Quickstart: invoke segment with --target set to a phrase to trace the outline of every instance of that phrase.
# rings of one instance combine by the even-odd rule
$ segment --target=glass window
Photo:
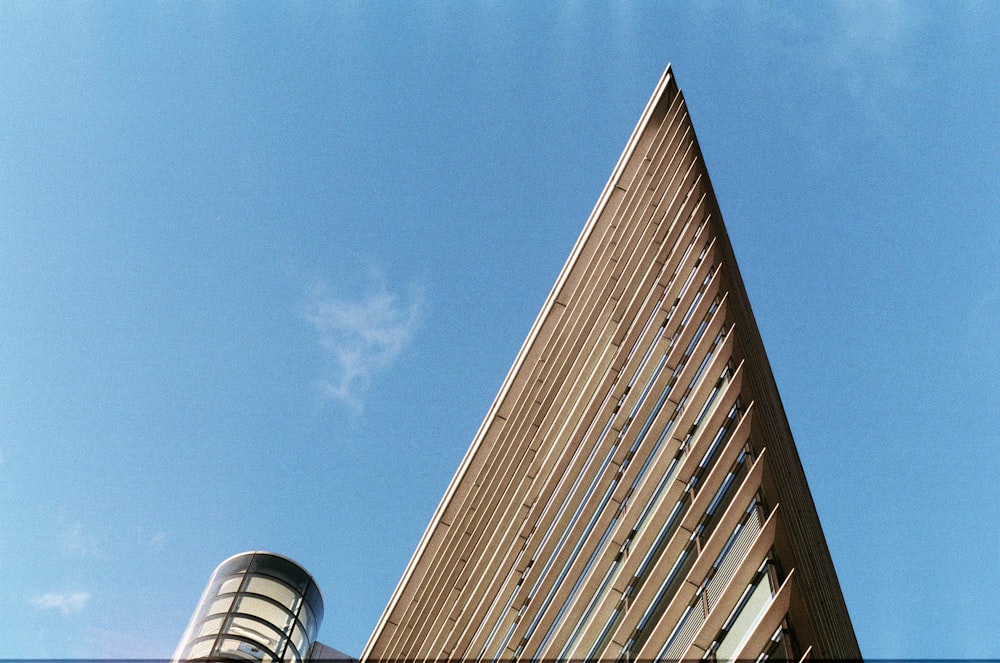
[[[309,639],[315,638],[317,626],[311,607],[308,602],[303,602],[303,609],[300,613],[299,618],[304,625],[307,631]]]
[[[183,656],[186,659],[193,659],[203,657],[209,655],[215,640],[214,638],[209,638],[195,643],[189,647]]]
[[[217,593],[221,595],[222,594],[230,593],[238,591],[243,577],[234,577],[226,580],[221,584]]]
[[[208,619],[204,622],[202,627],[196,635],[198,637],[214,633],[219,633],[224,616],[219,616]]]
[[[284,663],[301,663],[301,659],[299,655],[296,651],[294,647],[288,647],[285,652],[283,659]]]
[[[306,635],[301,625],[296,623],[292,632],[291,639],[293,646],[300,652],[302,652],[306,639]]]
[[[216,599],[210,605],[207,614],[210,615],[224,614],[228,612],[233,602],[233,596],[229,596]]]
[[[223,640],[219,650],[219,654],[243,659],[251,662],[256,661],[263,663],[272,663],[273,658],[269,652],[248,642],[233,638],[227,638]]]
[[[757,578],[750,584],[724,625],[726,634],[719,644],[716,653],[719,660],[730,659],[736,654],[759,614],[769,605],[773,590],[765,568],[765,573],[759,573]]]
[[[290,623],[292,616],[288,611],[277,605],[262,598],[244,595],[240,597],[236,607],[237,612],[253,615],[264,620],[278,628],[286,628]]]
[[[275,629],[249,617],[238,616],[233,618],[225,632],[245,637],[261,644],[272,650],[277,650],[282,635]]]
[[[276,580],[266,577],[256,576],[250,578],[245,591],[269,596],[290,609],[294,606],[297,596],[295,592],[289,587]]]

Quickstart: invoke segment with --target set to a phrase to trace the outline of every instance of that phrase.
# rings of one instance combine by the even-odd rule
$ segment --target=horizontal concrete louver
[[[773,596],[742,621],[770,631],[730,637],[724,645],[754,659],[765,650],[775,633],[789,633],[793,656],[858,659],[860,654],[769,367],[683,99],[668,68],[657,87],[553,289],[434,516],[362,656],[364,660],[419,659],[651,658],[658,656],[703,656],[725,636],[725,621],[762,567],[773,573]]]

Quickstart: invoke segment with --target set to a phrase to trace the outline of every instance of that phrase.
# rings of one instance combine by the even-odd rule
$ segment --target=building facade
[[[212,574],[172,660],[245,660],[266,663],[301,663],[307,659],[323,616],[324,607],[320,591],[310,575],[298,564],[280,555],[259,551],[253,551],[235,555],[222,562]]]
[[[556,283],[360,657],[364,661],[413,660],[749,660],[860,659],[860,652],[825,540],[683,98],[669,67],[660,81]],[[208,609],[224,580],[213,578],[187,636],[223,612]],[[286,625],[266,632],[303,650]],[[286,650],[268,649],[269,659],[298,663]],[[178,651],[187,659],[209,655],[190,644]],[[250,660],[233,640],[233,657]]]
[[[682,95],[669,67],[660,81],[573,250],[364,651],[362,660],[411,659],[525,660],[558,659],[619,660],[860,658],[859,649],[797,452]]]

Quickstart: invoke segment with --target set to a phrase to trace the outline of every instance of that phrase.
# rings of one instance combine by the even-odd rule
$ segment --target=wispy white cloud
[[[839,0],[831,5],[834,12],[831,23],[824,32],[824,46],[821,56],[825,65],[841,76],[846,91],[870,114],[880,121],[891,123],[891,108],[884,107],[891,95],[914,84],[916,74],[913,63],[905,56],[912,51],[912,43],[923,20],[920,4],[896,0],[887,0],[883,2],[867,2],[863,0]]]
[[[62,543],[63,551],[68,554],[94,558],[103,560],[107,558],[106,554],[98,545],[95,537],[84,529],[82,523],[77,522],[70,525],[64,532],[62,538]]]
[[[90,592],[77,591],[67,593],[49,592],[39,595],[33,596],[30,600],[31,605],[40,610],[54,610],[59,612],[64,615],[68,615],[79,612],[84,608],[91,598]]]
[[[356,412],[363,410],[363,398],[374,376],[394,363],[411,339],[419,324],[424,307],[424,294],[419,288],[411,287],[404,298],[389,290],[384,283],[378,282],[368,293],[356,298],[333,293],[324,287],[315,287],[306,317],[316,331],[327,362],[326,371],[318,383],[325,397],[344,403]]]
[[[158,550],[162,550],[164,548],[166,541],[166,533],[161,531],[152,536],[150,540],[151,545]]]
[[[919,84],[921,62],[914,56],[921,51],[915,47],[929,21],[925,4],[899,0],[835,0],[829,3],[784,3],[762,2],[730,3],[712,0],[693,4],[690,15],[705,28],[714,28],[720,17],[740,19],[734,23],[753,54],[788,55],[780,63],[796,62],[795,77],[820,76],[824,82],[829,81],[874,124],[883,129],[895,129],[894,103],[902,92],[908,91]],[[956,11],[964,6],[956,4]]]

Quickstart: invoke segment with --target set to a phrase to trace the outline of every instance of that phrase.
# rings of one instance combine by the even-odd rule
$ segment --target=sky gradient
[[[0,658],[169,658],[213,568],[232,553],[263,548],[297,559],[318,581],[327,605],[320,641],[358,656],[550,289],[663,69],[670,61],[687,100],[859,639],[866,658],[1000,658],[1000,166],[999,4],[991,3],[617,3],[606,8],[579,2],[525,3],[0,3]]]

